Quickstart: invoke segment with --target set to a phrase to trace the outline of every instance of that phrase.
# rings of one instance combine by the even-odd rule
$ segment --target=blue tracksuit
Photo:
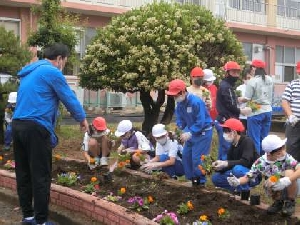
[[[236,145],[231,145],[230,149],[229,149],[227,158],[228,166],[221,171],[214,173],[212,177],[212,181],[215,186],[223,188],[229,190],[234,191],[234,188],[230,186],[226,178],[232,175],[231,174],[239,178],[244,176],[250,169],[255,160],[259,157],[255,149],[254,143],[251,138],[242,135]],[[260,178],[257,178],[254,182],[250,182],[249,184],[238,186],[237,191],[245,190],[249,190],[249,187],[257,185],[260,181]]]
[[[234,89],[234,83],[231,82],[230,79],[226,78],[221,81],[221,82],[217,92],[217,98],[216,105],[218,113],[218,114],[215,125],[218,134],[219,144],[218,155],[218,159],[223,160],[225,160],[227,156],[228,148],[229,150],[230,145],[223,137],[223,130],[220,124],[224,123],[227,119],[232,118],[234,118],[239,119],[240,111],[239,107],[238,109],[237,98]]]
[[[41,125],[47,129],[51,135],[51,145],[53,148],[58,144],[58,140],[55,134],[55,125],[58,111],[59,101],[63,103],[76,121],[81,122],[86,118],[85,113],[74,93],[70,88],[65,78],[60,70],[55,67],[47,60],[40,60],[24,67],[18,74],[21,80],[21,84],[18,91],[18,98],[13,116],[13,120],[26,120],[33,121]]]
[[[184,145],[182,156],[182,162],[184,167],[185,175],[187,179],[200,178],[200,183],[205,183],[206,181],[205,177],[200,171],[198,167],[201,163],[201,155],[205,155],[209,154],[212,138],[212,121],[209,115],[204,102],[198,97],[188,93],[186,99],[182,102],[177,103],[176,110],[175,109],[176,117],[176,122],[178,127],[184,132],[190,132],[192,135],[191,139],[187,141]]]

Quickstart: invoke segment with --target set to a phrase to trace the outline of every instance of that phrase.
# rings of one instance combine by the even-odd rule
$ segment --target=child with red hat
[[[184,81],[179,79],[175,79],[170,82],[168,90],[166,95],[173,96],[177,103],[175,111],[176,115],[176,123],[179,129],[182,130],[182,134],[180,136],[181,141],[184,142],[184,146],[182,154],[182,161],[186,178],[192,181],[193,186],[201,186],[205,185],[206,181],[206,177],[201,172],[198,167],[201,163],[201,155],[205,155],[209,154],[212,138],[212,121],[207,110],[204,102],[198,97],[194,95],[189,93],[186,89],[186,85]]]
[[[90,127],[90,133],[86,132],[84,138],[83,142],[82,149],[84,152],[84,156],[87,162],[90,169],[94,169],[97,165],[103,166],[107,166],[108,165],[108,161],[107,157],[110,151],[112,146],[112,142],[109,140],[108,135],[110,131],[107,127],[106,122],[106,120],[102,117],[96,117],[92,122],[91,126]]]
[[[232,175],[236,177],[241,177],[245,175],[250,169],[254,161],[258,158],[253,141],[248,137],[242,134],[245,128],[240,120],[233,118],[227,120],[221,125],[223,129],[223,136],[225,140],[231,145],[228,151],[226,160],[218,160],[212,163],[213,168],[217,171],[212,177],[212,181],[215,186],[234,191],[235,189],[228,184],[227,178]],[[249,184],[244,185],[239,187],[237,191],[245,191],[249,190]]]

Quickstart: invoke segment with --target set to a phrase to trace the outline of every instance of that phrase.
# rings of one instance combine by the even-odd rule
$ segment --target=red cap
[[[299,73],[300,73],[300,60],[298,63],[297,61],[296,72]]]
[[[233,61],[231,61],[227,62],[224,66],[224,70],[226,71],[233,70],[239,70],[241,69],[239,64],[237,62]]]
[[[93,120],[92,124],[96,129],[98,131],[103,131],[107,129],[106,122],[104,118],[102,117],[97,117]]]
[[[192,76],[190,77],[203,77],[204,76],[204,72],[203,72],[202,68],[198,67],[194,67],[191,71],[190,75]]]
[[[251,64],[253,66],[259,68],[265,68],[266,65],[265,62],[264,62],[261,60],[253,60]]]
[[[178,94],[180,92],[185,90],[186,89],[186,85],[183,80],[178,79],[174,79],[176,80],[172,80],[169,84],[169,90],[165,93],[168,95],[174,96]]]
[[[232,118],[231,118],[227,120],[220,126],[227,128],[231,129],[231,130],[243,132],[245,130],[244,126],[240,120]]]

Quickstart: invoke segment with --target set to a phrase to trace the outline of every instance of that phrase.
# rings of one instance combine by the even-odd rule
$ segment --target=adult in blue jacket
[[[240,66],[237,62],[233,61],[228,61],[224,66],[225,74],[225,78],[221,82],[218,89],[217,94],[217,99],[216,104],[218,115],[215,122],[215,126],[217,131],[219,140],[218,159],[221,160],[226,160],[228,149],[229,151],[230,145],[228,142],[224,140],[223,135],[223,130],[221,126],[227,119],[232,118],[237,118],[238,120],[240,114],[247,115],[251,113],[251,109],[248,107],[242,108],[244,109],[238,107],[238,103],[234,88],[236,82],[239,78],[240,70]]]
[[[61,72],[65,65],[69,51],[66,45],[56,43],[44,49],[44,55],[45,59],[30,64],[24,67],[18,74],[20,81],[16,107],[12,122],[13,142],[14,153],[16,165],[16,171],[17,189],[19,200],[23,215],[23,224],[52,224],[47,222],[48,216],[48,209],[50,194],[52,159],[52,149],[57,145],[58,141],[55,130],[56,119],[60,100],[64,104],[75,120],[79,122],[83,131],[88,131],[88,125],[85,113],[82,107],[74,94],[68,85],[64,76]],[[32,205],[32,199],[34,199],[34,208]]]
[[[198,97],[187,92],[186,89],[186,84],[181,80],[177,79],[170,82],[169,89],[166,94],[174,97],[177,104],[175,112],[176,114],[176,121],[177,125],[182,132],[180,137],[183,142],[185,142],[182,155],[182,161],[186,178],[193,181],[192,182],[193,185],[204,185],[206,181],[205,175],[202,174],[198,167],[201,163],[201,155],[205,155],[209,154],[212,138],[212,121],[209,115],[204,102]]]

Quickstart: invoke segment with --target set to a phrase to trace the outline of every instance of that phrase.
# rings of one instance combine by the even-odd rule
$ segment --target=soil
[[[113,173],[112,180],[107,180],[107,170],[98,168],[91,172],[84,163],[80,163],[73,161],[67,163],[63,160],[58,160],[53,163],[53,182],[56,183],[57,174],[64,172],[74,172],[80,175],[80,178],[75,186],[71,187],[80,191],[90,182],[91,177],[95,176],[98,178],[100,189],[97,193],[98,198],[103,198],[112,193],[115,197],[123,186],[127,191],[122,195],[122,199],[114,203],[127,207],[129,213],[135,210],[129,208],[133,205],[127,202],[130,197],[137,196],[144,198],[151,196],[154,198],[154,202],[150,204],[148,210],[143,210],[139,213],[150,219],[152,219],[166,210],[176,212],[180,204],[189,201],[194,205],[194,209],[186,214],[178,216],[180,224],[190,224],[199,219],[199,215],[207,215],[213,225],[234,224],[295,224],[298,220],[295,218],[285,218],[279,215],[267,216],[265,211],[253,206],[246,205],[241,202],[236,200],[234,196],[221,193],[211,188],[199,188],[169,185],[162,181],[164,180],[143,178],[122,171],[118,173]],[[217,210],[221,207],[230,213],[229,217],[225,219],[218,218]],[[2,166],[7,159],[12,159],[12,154],[5,154]],[[75,146],[74,143],[70,143],[70,147]]]

